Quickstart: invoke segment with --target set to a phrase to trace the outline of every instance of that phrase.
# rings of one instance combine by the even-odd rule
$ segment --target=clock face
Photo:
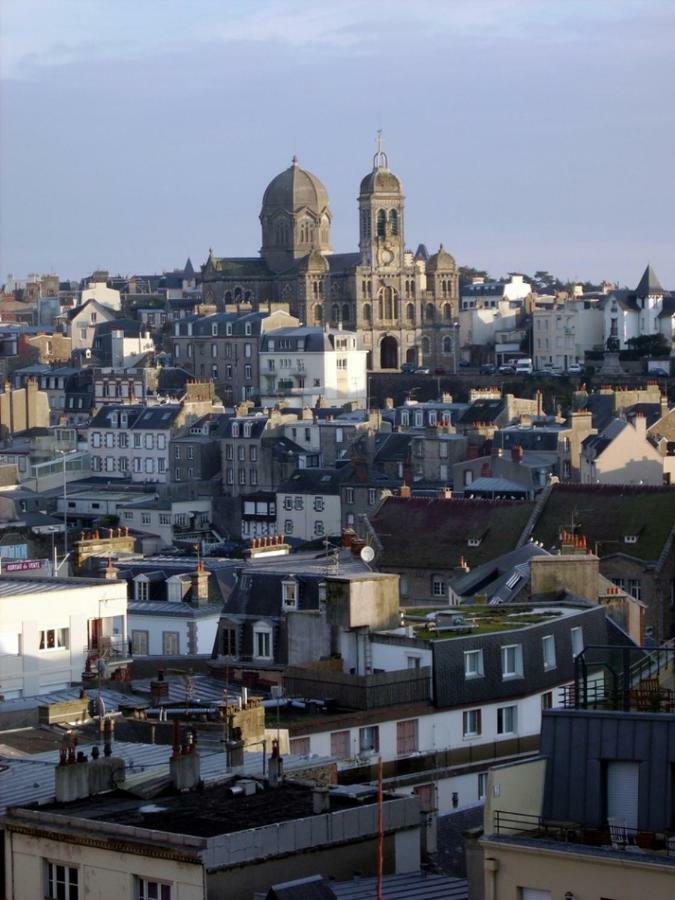
[[[380,263],[385,266],[389,265],[393,262],[394,258],[394,254],[391,249],[386,247],[381,250],[380,255]]]

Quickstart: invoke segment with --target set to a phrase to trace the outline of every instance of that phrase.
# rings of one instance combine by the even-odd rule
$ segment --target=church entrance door
[[[393,336],[387,335],[382,340],[380,346],[380,369],[398,369],[398,344],[396,340]]]

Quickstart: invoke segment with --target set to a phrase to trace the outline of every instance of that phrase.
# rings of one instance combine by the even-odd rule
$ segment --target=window
[[[237,644],[236,639],[237,633],[235,627],[224,627],[221,632],[222,638],[222,655],[235,657],[237,654]]]
[[[409,655],[406,657],[407,665],[407,669],[419,669],[421,665],[421,657],[414,655]]]
[[[308,756],[310,753],[310,737],[301,737],[299,738],[291,738],[289,743],[290,745],[290,754],[298,756]]]
[[[379,752],[379,726],[367,726],[359,729],[359,753],[375,753]]]
[[[418,752],[418,719],[412,719],[403,721],[397,722],[397,754],[401,755]]]
[[[141,524],[147,525],[151,524],[151,517],[150,513],[142,513],[141,516]]]
[[[523,676],[522,658],[522,645],[508,645],[501,648],[502,668],[502,676],[504,679],[515,678],[519,678]]]
[[[172,900],[171,889],[171,885],[163,882],[160,882],[139,877],[135,877],[135,900]]]
[[[295,580],[282,581],[282,601],[284,607],[293,609],[297,608],[297,590],[298,586]]]
[[[314,536],[323,536],[325,531],[323,521],[319,520],[315,520],[314,525]]]
[[[556,667],[556,661],[555,640],[553,635],[547,635],[542,638],[542,648],[544,669],[547,670],[552,669]]]
[[[345,502],[350,505],[354,503],[354,491],[353,487],[347,487],[345,490]]]
[[[475,678],[484,676],[483,657],[483,652],[481,648],[477,650],[469,651],[464,651],[464,664],[465,678]]]
[[[498,734],[515,734],[517,730],[517,706],[513,705],[498,708],[497,713],[497,730]]]
[[[486,795],[488,774],[487,772],[478,774],[478,783],[477,788],[478,800],[484,800]]]
[[[629,579],[627,583],[627,592],[638,601],[642,600],[641,599],[641,581],[638,579]]]
[[[341,759],[349,758],[350,754],[350,730],[344,730],[342,731],[334,732],[330,734],[330,750],[331,756]]]
[[[145,630],[132,630],[131,634],[132,648],[132,656],[141,656],[148,655],[149,636],[149,632]]]
[[[303,510],[303,498],[300,496],[296,496],[294,499],[294,508],[297,510]]]
[[[463,711],[463,737],[470,737],[479,736],[481,733],[481,728],[482,724],[481,719],[481,709],[473,709]]]
[[[138,602],[147,602],[148,600],[149,583],[143,579],[143,581],[137,580],[135,583],[135,600]]]
[[[252,367],[249,363],[244,366],[244,374],[245,380],[249,381],[252,380]]]
[[[438,597],[446,597],[446,584],[445,579],[439,576],[434,576],[432,580],[432,592],[433,596]]]
[[[548,691],[541,695],[541,706],[542,710],[551,709],[553,708],[553,691]]]
[[[272,631],[271,626],[264,624],[259,624],[254,629],[254,654],[257,658],[266,659],[272,658]]]
[[[179,632],[165,631],[162,634],[162,650],[164,656],[175,656],[179,654]]]
[[[582,652],[584,644],[583,637],[583,630],[581,626],[571,628],[570,633],[573,659]]]
[[[286,510],[291,510],[293,507],[293,498],[289,496],[285,496],[283,499],[283,508]]]
[[[284,534],[288,535],[292,535],[294,530],[293,521],[290,519],[286,519],[284,523]]]
[[[316,496],[318,497],[314,497],[314,501],[313,505],[314,511],[320,512],[324,510],[324,498],[320,496]]]
[[[50,650],[67,649],[69,640],[69,628],[53,628],[40,631],[39,650]]]
[[[47,900],[78,900],[79,894],[78,887],[79,883],[78,878],[79,874],[77,868],[45,860],[44,864],[45,878],[45,890],[44,895]]]
[[[376,503],[377,495],[377,491],[373,488],[368,488],[368,503],[371,507]]]

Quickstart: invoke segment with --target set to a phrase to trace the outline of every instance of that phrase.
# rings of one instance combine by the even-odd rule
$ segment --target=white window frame
[[[464,673],[466,679],[472,679],[484,677],[484,670],[483,649],[475,649],[464,652]],[[476,664],[473,665],[474,660]]]
[[[172,883],[158,880],[145,878],[140,876],[134,876],[134,900],[172,900]]]
[[[51,627],[39,630],[39,639],[38,644],[39,652],[51,652],[68,650],[70,641],[69,627]]]
[[[497,735],[506,735],[517,734],[518,722],[518,708],[515,704],[497,708]],[[510,717],[510,721],[506,720]]]
[[[511,680],[523,677],[523,669],[522,644],[511,644],[509,645],[502,645],[501,650],[502,680]]]
[[[65,862],[43,859],[44,877],[44,900],[57,900],[61,897],[70,900],[74,897],[79,899],[79,867],[71,865]],[[59,869],[63,869],[63,878],[59,880]]]
[[[545,670],[548,671],[556,668],[556,652],[555,639],[554,635],[546,635],[542,637],[542,645],[543,665]]]
[[[482,710],[479,708],[464,710],[462,714],[462,733],[464,738],[472,738],[480,736],[482,732]]]
[[[271,625],[264,623],[256,623],[253,630],[253,656],[257,659],[273,659],[273,630]]]
[[[570,638],[572,650],[572,656],[574,660],[584,649],[583,626],[575,626],[570,629]]]

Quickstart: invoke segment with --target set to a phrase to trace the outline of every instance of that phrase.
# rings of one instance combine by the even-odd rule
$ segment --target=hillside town
[[[205,251],[203,260],[159,274],[7,277],[0,298],[0,774],[3,897],[131,897],[143,900],[440,897],[472,900],[673,897],[675,874],[675,297],[648,264],[632,286],[551,285],[542,272],[489,279],[461,267],[439,239],[428,245],[406,235],[403,189],[380,140],[357,194],[358,247],[333,254],[328,190],[296,160],[270,182],[261,201],[261,255],[237,259]]]

